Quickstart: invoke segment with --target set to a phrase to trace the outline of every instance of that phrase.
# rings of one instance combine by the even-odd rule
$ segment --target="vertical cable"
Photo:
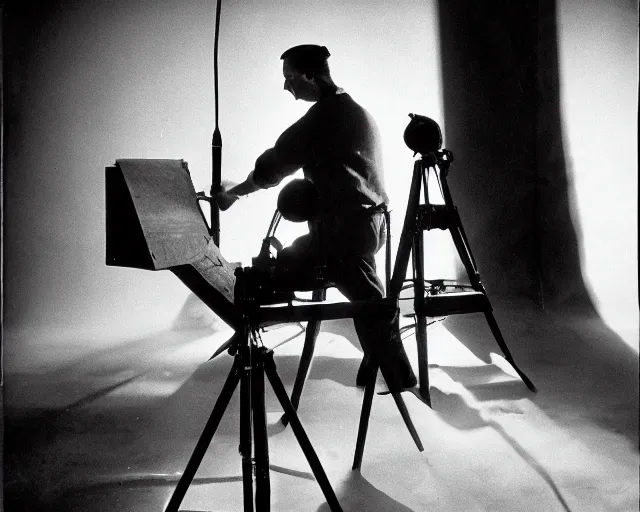
[[[3,72],[4,68],[3,55],[3,47],[4,7],[0,3],[0,228],[4,234],[4,206],[3,202],[4,194],[4,93]],[[4,343],[0,337],[0,386],[3,386],[4,378]],[[4,279],[0,279],[0,297],[4,297]],[[0,255],[0,269],[4,270],[4,250]],[[4,318],[4,307],[0,304],[0,310],[1,318]]]
[[[215,127],[212,138],[212,177],[210,193],[212,197],[220,191],[221,187],[221,162],[222,140],[219,128],[219,108],[218,85],[218,56],[219,30],[221,10],[221,0],[218,0],[216,7],[215,31],[214,40],[214,91],[215,113]],[[220,247],[220,212],[217,203],[211,199],[210,204],[211,219],[210,224],[210,234],[215,244]]]

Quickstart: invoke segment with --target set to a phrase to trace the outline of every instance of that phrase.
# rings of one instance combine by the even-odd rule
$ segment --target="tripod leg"
[[[512,356],[508,348],[493,314],[491,311],[485,311],[484,313],[490,328],[507,361],[508,361],[525,384],[532,392],[536,392],[537,390],[534,384],[518,366]]]
[[[321,321],[316,320],[309,321],[306,329],[305,340],[297,373],[292,393],[291,400],[294,409],[297,410],[302,392],[308,373],[312,361],[316,340],[320,330]],[[280,421],[286,426],[289,422],[285,413]]]
[[[252,399],[251,403],[253,418],[255,449],[256,491],[255,498],[256,512],[269,512],[270,508],[269,452],[268,448],[267,425],[265,403],[264,372],[264,367],[261,349],[254,349],[252,365],[253,370],[251,382],[251,393]]]
[[[332,512],[342,512],[342,509],[313,447],[290,401],[283,384],[277,372],[272,352],[268,351],[264,354],[264,370],[279,401],[290,421],[292,429],[317,481],[321,488],[329,506]]]
[[[424,244],[423,233],[421,230],[414,234],[413,241],[414,292],[414,311],[416,314],[416,339],[418,355],[419,383],[420,396],[431,406],[429,387],[428,364],[427,329],[427,323],[426,318],[423,314],[425,301],[424,266]]]
[[[420,452],[424,451],[424,449],[420,439],[414,425],[412,421],[405,403],[400,393],[392,393],[394,400],[404,422],[406,426],[409,431],[411,436]]]
[[[416,318],[416,338],[418,353],[419,379],[419,392],[424,401],[431,407],[428,361],[427,330],[427,320],[425,316],[421,316]]]
[[[304,344],[298,369],[291,397],[291,403],[296,411],[298,408],[301,395],[309,370],[312,360],[316,342],[321,326],[321,320],[310,320],[307,325]],[[312,301],[324,301],[326,297],[326,290],[313,290],[312,297]],[[282,415],[281,421],[285,427],[288,423],[287,415]]]
[[[480,291],[484,293],[484,288],[481,283],[477,269],[474,262],[470,247],[467,242],[457,210],[455,214],[455,219],[449,229],[453,242],[462,263],[465,268],[471,284],[476,291]]]
[[[352,470],[360,469],[362,461],[368,426],[372,405],[375,387],[375,379],[374,379],[366,385],[359,423],[358,435],[357,437],[356,448]]]
[[[412,244],[413,234],[416,228],[416,216],[420,197],[420,193],[422,173],[422,165],[420,161],[416,161],[414,165],[414,169],[403,227],[397,251],[390,288],[387,292],[389,297],[399,297],[406,275]]]
[[[240,395],[240,441],[239,450],[241,457],[242,474],[243,478],[243,494],[244,512],[253,512],[253,476],[252,445],[251,384],[252,380],[251,361],[251,354],[250,347],[241,347],[240,355],[243,361],[242,368]]]
[[[179,507],[193,479],[219,424],[240,379],[240,372],[241,364],[240,359],[236,356],[232,367],[209,418],[192,454],[190,459],[165,509],[165,512],[178,512]]]
[[[469,258],[472,266],[477,272],[477,265],[469,244],[468,239],[460,218],[459,213],[455,209],[456,222],[460,235],[462,241],[468,252]]]
[[[366,386],[360,418],[356,448],[352,470],[360,469],[362,461],[364,448],[367,432],[375,386],[375,379]],[[395,403],[408,430],[418,449],[422,452],[424,449],[414,425],[412,421],[405,403],[400,393],[392,393]]]
[[[456,211],[455,223],[450,228],[450,232],[456,248],[470,279],[473,286],[477,291],[481,291],[486,297],[486,292],[482,284],[469,246],[459,216]],[[503,337],[489,305],[489,309],[484,311],[485,317],[493,334],[505,357],[526,385],[532,392],[536,392],[536,387],[532,382],[516,364],[509,350]]]

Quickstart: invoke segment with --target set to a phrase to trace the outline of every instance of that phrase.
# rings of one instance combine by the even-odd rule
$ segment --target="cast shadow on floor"
[[[519,379],[508,378],[496,365],[465,367],[431,365],[430,370],[434,377],[431,390],[433,411],[454,428],[464,431],[489,427],[495,430],[511,447],[546,483],[564,509],[569,510],[557,486],[540,464],[497,423],[486,417],[455,393],[447,394],[438,388],[437,373],[441,372],[471,392],[478,402],[529,399],[558,424],[580,421],[594,421],[602,427],[625,436],[637,444],[637,355],[626,350],[622,341],[600,321],[592,318],[578,322],[572,319],[533,312],[501,312],[498,321],[515,359],[540,390],[532,395]],[[13,502],[42,504],[46,496],[30,495],[42,491],[35,483],[42,472],[51,470],[41,461],[40,450],[44,445],[55,443],[57,435],[67,436],[101,426],[102,431],[113,430],[112,435],[134,435],[139,429],[133,419],[140,414],[149,416],[149,426],[168,410],[185,421],[181,428],[196,432],[200,430],[231,366],[232,358],[226,355],[183,370],[188,377],[175,392],[154,403],[135,402],[136,411],[113,410],[109,419],[86,407],[141,378],[161,360],[168,369],[173,365],[170,357],[160,355],[152,361],[136,359],[136,355],[161,343],[161,339],[146,338],[120,347],[121,353],[79,360],[53,372],[33,376],[32,388],[55,396],[55,387],[62,382],[62,391],[69,392],[66,405],[37,410],[8,408],[5,438],[5,463],[20,471],[22,476],[8,487]],[[336,491],[346,510],[357,510],[361,499],[363,505],[385,503],[381,510],[398,511],[410,510],[373,486],[356,472]],[[448,319],[444,326],[466,347],[486,361],[490,352],[501,353],[488,328],[484,332],[477,318],[468,315]],[[353,388],[360,360],[356,358],[329,357],[321,355],[314,358],[308,380],[329,380],[341,386]],[[276,349],[276,367],[289,393],[300,361],[298,356],[279,355]],[[235,422],[224,421],[219,431],[235,434],[237,429]],[[290,474],[290,468],[272,467],[272,470]],[[183,332],[185,343],[198,336]],[[359,414],[360,400],[356,405],[355,417]],[[180,346],[179,340],[172,340],[175,348]],[[89,383],[85,388],[78,388],[79,383]],[[301,404],[306,403],[303,391]],[[76,382],[74,390],[68,385]],[[324,504],[319,510],[328,510]]]
[[[512,436],[507,432],[500,422],[484,415],[477,409],[469,405],[461,395],[444,393],[435,388],[432,391],[432,402],[437,413],[442,419],[455,428],[462,431],[479,429],[487,427],[493,429],[530,468],[537,473],[557,499],[558,503],[565,512],[572,512],[559,486],[554,480],[542,463],[533,456]],[[524,384],[516,387],[524,389]]]
[[[344,511],[369,511],[378,510],[388,512],[417,512],[397,501],[378,489],[363,477],[359,471],[353,471],[336,492],[339,503]],[[331,508],[326,502],[317,509],[317,512],[330,512]]]
[[[556,311],[543,311],[532,309],[503,309],[495,313],[501,330],[516,362],[539,389],[530,399],[549,416],[561,424],[590,421],[609,431],[625,436],[634,446],[638,447],[638,387],[639,363],[638,354],[595,314],[571,315]],[[447,319],[445,327],[480,359],[486,360],[489,353],[502,354],[481,315],[460,315]],[[485,401],[497,398],[499,387],[492,386],[474,388],[475,398]],[[465,368],[446,369],[455,380],[465,381],[469,376]]]

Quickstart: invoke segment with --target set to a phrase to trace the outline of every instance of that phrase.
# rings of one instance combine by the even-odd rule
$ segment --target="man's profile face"
[[[289,59],[284,59],[283,63],[284,89],[290,92],[296,100],[301,99],[307,101],[316,101],[315,93],[316,89],[315,80],[306,76],[293,67]]]

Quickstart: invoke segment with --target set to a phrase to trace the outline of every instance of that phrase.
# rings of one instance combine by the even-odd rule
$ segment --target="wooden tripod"
[[[242,461],[243,495],[243,511],[248,512],[269,512],[271,494],[267,424],[265,404],[265,374],[268,379],[276,396],[288,417],[297,440],[325,497],[330,510],[334,512],[343,512],[341,507],[319,459],[289,399],[284,386],[277,372],[272,351],[257,345],[251,333],[251,324],[246,316],[247,321],[242,332],[234,337],[234,363],[201,435],[178,483],[166,507],[164,512],[178,512],[181,504],[203,459],[236,388],[240,385],[240,438],[239,451]],[[255,494],[253,485],[255,480]]]
[[[423,155],[415,163],[402,233],[400,239],[390,286],[389,297],[398,297],[405,287],[409,258],[411,254],[413,267],[413,278],[409,287],[413,287],[414,314],[416,318],[416,338],[418,351],[420,396],[430,405],[427,342],[427,318],[457,314],[483,312],[491,330],[506,359],[531,391],[536,392],[534,384],[515,363],[497,324],[485,289],[480,279],[480,275],[447,182],[447,176],[453,157],[452,153],[444,148],[435,152]],[[460,286],[446,286],[443,281],[426,282],[424,278],[424,232],[433,229],[448,230],[471,283],[462,292]],[[431,172],[438,178],[445,205],[431,204],[428,195],[428,179]],[[420,190],[424,188],[424,203],[420,203]]]

